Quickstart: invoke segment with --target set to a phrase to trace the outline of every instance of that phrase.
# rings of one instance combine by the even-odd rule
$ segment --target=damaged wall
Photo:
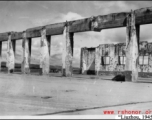
[[[113,44],[107,44],[99,45],[96,49],[96,56],[95,54],[96,58],[95,56],[96,61],[95,59],[96,63],[96,73],[98,74],[99,71],[123,71],[125,70],[125,66],[122,61],[122,59],[119,60],[119,55],[120,56],[121,56],[120,58],[123,58],[125,55],[125,45],[124,43],[120,43],[115,45]]]
[[[125,50],[126,44],[124,43],[120,43],[116,44],[102,44],[95,48],[82,48],[81,51],[81,60],[80,65],[81,63],[82,72],[80,73],[88,73],[89,75],[89,72],[99,74],[106,72],[123,72],[125,69],[125,57],[126,55]],[[148,43],[147,41],[144,41],[139,43],[139,62],[138,71],[141,72],[152,72],[152,43]]]
[[[82,75],[83,74],[94,74],[95,72],[95,48],[85,48],[87,47],[81,49],[81,58],[80,56],[81,60],[80,65]]]

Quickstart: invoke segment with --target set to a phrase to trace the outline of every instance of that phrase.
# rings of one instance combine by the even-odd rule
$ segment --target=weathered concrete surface
[[[51,73],[50,76],[23,75],[17,74],[13,74],[7,75],[3,73],[0,73],[0,115],[54,115],[65,114],[72,115],[70,114],[78,115],[76,114],[91,115],[103,115],[103,110],[139,110],[143,111],[148,109],[152,110],[152,97],[149,92],[152,91],[152,84],[150,83],[117,82],[109,81],[113,76],[95,76],[75,75],[72,77],[67,78],[63,77],[58,77],[62,74],[56,75]],[[147,82],[151,80],[151,78],[146,80]]]
[[[119,43],[115,44],[101,44],[95,48],[94,52],[92,51],[93,54],[95,54],[95,72],[99,74],[103,73],[104,72],[114,73],[115,72],[124,72],[125,70],[126,48],[126,44],[124,43]],[[152,43],[148,43],[147,41],[141,41],[139,44],[139,63],[143,62],[141,63],[143,64],[138,64],[137,68],[139,73],[140,71],[140,76],[142,76],[147,73],[147,77],[149,73],[152,73],[152,50],[151,52],[152,47]],[[88,72],[86,71],[90,69],[86,69],[85,65],[86,63],[86,67],[88,63],[89,66],[88,59],[91,59],[91,55],[90,57],[88,53],[91,52],[88,48],[84,47],[86,48],[81,48],[81,52],[82,54],[80,59],[82,59],[81,62],[84,63],[85,63],[83,68],[83,66],[81,66],[82,71],[84,68],[86,73]],[[110,64],[108,65],[104,65],[104,63],[105,61],[100,58],[103,56],[109,56],[110,58]],[[124,61],[121,59],[120,58],[120,57],[124,57]],[[131,70],[131,65],[128,64],[128,68],[129,66]],[[143,58],[146,56],[147,56],[147,59]],[[130,49],[130,46],[128,46],[128,49]],[[143,61],[148,61],[144,63]],[[129,57],[130,59],[130,55],[128,55]],[[128,73],[129,74],[132,72]],[[92,49],[93,51],[93,48]],[[122,64],[123,63],[125,64]]]
[[[92,31],[92,30],[96,31],[100,31],[101,29],[105,29],[121,27],[125,27],[126,25],[126,18],[129,13],[130,15],[130,12],[122,12],[118,13],[113,13],[106,15],[93,16],[94,20],[92,22],[92,17],[78,20],[73,21],[69,21],[70,27],[69,32],[79,32]],[[148,8],[143,8],[135,10],[135,15],[136,17],[135,22],[137,25],[144,24],[148,24],[152,23],[152,7],[146,7]],[[47,31],[46,34],[49,35],[59,35],[63,33],[64,27],[65,22],[61,22],[63,23],[59,23],[47,25],[45,26]],[[27,37],[30,38],[39,37],[41,36],[41,32],[40,32],[43,26],[37,26],[39,27],[30,28],[26,30],[27,32]],[[22,39],[22,32],[13,32],[12,39],[12,40],[21,39]],[[0,41],[6,41],[7,39],[7,33],[1,33],[0,36]]]
[[[95,69],[96,72],[98,75],[99,71],[124,71],[125,69],[125,65],[123,64],[118,64],[119,58],[117,57],[121,56],[125,56],[125,44],[123,43],[120,43],[116,44],[102,44],[97,47],[94,50],[92,47],[92,51],[91,49],[85,48],[81,49],[82,53],[83,53],[83,55],[81,59],[84,59],[85,62],[86,60],[87,66],[91,66],[91,63],[87,62],[89,59],[92,59],[91,55],[90,57],[89,54],[91,52],[93,57],[94,55],[95,57],[95,64],[92,64],[92,67],[93,68],[93,66],[95,66]],[[109,57],[109,64],[106,64],[105,58],[104,60],[102,57]],[[86,70],[91,70],[89,67],[85,70],[88,71]],[[83,70],[85,68],[84,66]],[[95,70],[93,69],[92,68],[92,70]],[[81,62],[83,62],[82,60]]]
[[[96,47],[95,50],[95,71],[97,76],[99,73],[101,61],[101,57],[100,52],[101,54],[100,49],[100,45]]]
[[[95,53],[95,48],[82,48],[84,49],[80,49],[82,50],[82,56],[81,57],[82,61],[81,59],[82,65],[82,72],[80,73],[85,74],[95,74],[95,66],[96,68],[95,61],[95,56],[96,58]]]
[[[40,43],[41,41],[40,48],[40,67],[42,71],[40,71],[40,74],[48,74],[50,69],[49,68],[50,62],[50,58],[49,49],[48,42],[46,36],[46,28],[43,28],[41,31],[41,39]]]
[[[73,38],[74,34],[73,33],[69,33],[69,25],[66,25],[63,32],[63,46],[62,61],[62,72],[63,76],[72,76],[73,72],[72,64],[73,58],[73,48],[74,42]]]
[[[7,44],[7,65],[8,71],[9,73],[14,71],[15,63],[15,59],[14,52],[13,47],[14,49],[13,45],[15,44],[12,44],[11,37],[11,33],[9,33]]]
[[[149,56],[150,58],[149,54],[150,55],[149,53],[151,52],[148,52],[148,44],[150,44],[146,41],[142,41],[144,42],[140,42],[139,47],[139,57]],[[149,72],[149,63],[147,64],[139,65],[138,67],[138,71],[141,72]],[[143,63],[144,59],[144,57],[142,60]],[[140,58],[139,59],[140,61]]]
[[[21,69],[23,74],[26,74],[24,73],[29,74],[30,72],[30,52],[28,51],[30,51],[29,48],[30,47],[32,46],[29,46],[29,44],[30,40],[28,38],[27,40],[26,33],[27,32],[23,32],[22,46],[23,50],[23,57],[22,66],[21,64],[22,69]]]
[[[140,26],[135,24],[135,15],[134,10],[133,12],[132,10],[130,15],[128,15],[127,20],[127,25],[126,29],[127,27],[126,32],[127,30],[126,39],[126,63],[125,67],[126,73],[127,73],[125,78],[127,81],[130,80],[134,82],[137,80],[138,76],[138,66],[139,62],[138,64],[139,52],[139,34]],[[127,75],[130,73],[131,75]],[[131,76],[131,78],[129,77]]]
[[[14,32],[12,31],[11,33],[12,37],[11,35],[12,41],[15,40],[22,39],[22,32]],[[0,33],[0,41],[7,41],[8,39],[8,32],[4,33]]]
[[[116,54],[115,59],[117,59],[117,65],[115,70],[118,71],[124,71],[125,69],[125,64],[120,63],[122,62],[120,59],[120,57],[124,57],[125,56],[126,58],[126,52],[125,47],[126,49],[126,44],[124,43],[118,43],[116,46],[115,44],[116,48],[116,52],[115,56]]]
[[[143,8],[135,10],[135,14],[136,18],[135,23],[139,25],[139,24],[143,25],[141,24],[147,24],[151,23],[152,17],[152,7],[146,7],[148,8]]]
[[[86,54],[87,54],[87,48],[82,48],[81,50],[82,54],[81,59],[82,64],[82,68],[80,69],[82,69],[81,74],[86,74],[87,72],[87,60],[88,58]]]

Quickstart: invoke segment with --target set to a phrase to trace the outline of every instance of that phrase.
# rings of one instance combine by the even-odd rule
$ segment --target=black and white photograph
[[[0,119],[27,119],[31,118],[35,119],[139,119],[152,119],[152,31],[152,1],[0,1]]]

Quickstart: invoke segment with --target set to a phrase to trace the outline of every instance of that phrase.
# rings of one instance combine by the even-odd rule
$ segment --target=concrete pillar
[[[24,30],[23,35],[22,45],[23,51],[23,56],[22,67],[21,65],[22,69],[22,73],[25,74],[29,74],[30,72],[30,50],[29,49],[31,48],[31,44],[29,47],[29,43],[30,41],[28,38],[27,40],[26,33]]]
[[[140,26],[135,24],[135,16],[134,11],[131,11],[131,16],[130,14],[127,18],[127,27],[126,31],[127,29],[126,44],[126,58],[125,73],[125,80],[127,81],[131,81],[136,82],[138,79],[138,60],[139,54],[138,56],[139,52],[139,36]]]
[[[44,26],[41,31],[41,36],[40,51],[40,75],[45,74],[49,74],[50,66],[50,58],[48,44],[46,36],[46,29]]]
[[[72,66],[73,56],[73,43],[74,45],[73,41],[73,37],[74,33],[69,33],[69,26],[67,23],[64,28],[63,35],[64,39],[63,37],[63,47],[62,62],[62,76],[72,76],[73,72]]]
[[[15,48],[14,50],[12,49],[16,47],[15,46],[14,42],[12,45],[11,37],[11,33],[8,33],[8,37],[7,46],[7,63],[8,73],[12,73],[14,71],[15,65],[15,61],[14,52]]]
[[[1,72],[1,68],[2,56],[2,41],[0,41],[0,70]]]

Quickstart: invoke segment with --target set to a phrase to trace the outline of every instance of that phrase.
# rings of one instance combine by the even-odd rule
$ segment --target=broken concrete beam
[[[22,32],[11,32],[12,36],[11,34],[11,39],[12,41],[20,39],[22,39]],[[8,39],[8,32],[4,33],[0,33],[0,41],[7,41]]]
[[[69,28],[69,32],[80,32],[91,31],[92,27],[91,29],[91,25],[92,19],[90,18],[84,18],[86,19],[82,19],[73,21],[69,21],[69,26],[70,24]]]
[[[152,23],[152,7],[145,7],[147,8],[143,8],[135,10],[135,16],[136,16],[135,20],[136,24],[141,24],[139,25],[148,24]]]
[[[122,27],[126,26],[126,17],[128,14],[128,12],[124,12],[120,13],[114,13],[106,15],[100,15],[96,17],[95,21],[97,22],[98,26],[97,28],[96,26],[96,30],[106,29],[113,28]]]
[[[30,50],[28,49],[32,46],[29,46],[29,44],[30,40],[26,37],[26,31],[24,31],[23,34],[22,46],[23,50],[23,57],[22,66],[21,64],[22,69],[21,69],[23,74],[29,74],[30,72]]]
[[[46,28],[44,28],[46,27],[42,28],[41,32],[41,36],[40,51],[40,70],[41,68],[40,74],[45,74],[45,75],[49,74],[50,66],[50,58],[48,44],[46,36]]]
[[[125,77],[126,81],[131,81],[136,82],[138,79],[138,65],[139,49],[139,32],[140,26],[135,24],[135,15],[134,10],[133,12],[132,10],[130,15],[128,15],[127,20],[127,27],[126,31],[127,29],[126,44],[126,62],[125,69],[126,75]]]
[[[0,33],[0,41],[7,41],[8,39],[8,33]]]
[[[8,37],[7,46],[7,63],[8,73],[12,73],[14,71],[15,65],[15,60],[13,47],[11,39],[11,33],[8,33]]]
[[[74,34],[69,32],[69,26],[67,23],[64,28],[63,35],[63,41],[64,39],[63,43],[63,47],[62,60],[62,75],[65,76],[72,76],[73,74],[72,62],[73,60],[73,45],[74,43],[73,38]]]
[[[129,13],[131,12],[122,12],[120,13],[112,13],[107,15],[103,15],[95,16],[94,19],[95,17],[94,21],[92,21],[92,17],[78,20],[70,21],[69,22],[69,32],[73,32],[73,33],[77,32],[94,31],[100,31],[101,29],[105,29],[121,27],[125,27],[126,25],[126,19]],[[135,10],[135,24],[138,25],[148,24],[152,23],[152,7],[146,7],[148,8],[143,8]],[[65,22],[61,22],[63,23],[59,23],[47,25],[45,26],[46,28],[46,35],[59,35],[63,33],[64,26]],[[26,30],[27,32],[27,38],[41,37],[41,28],[44,26],[40,26],[38,27],[30,28]],[[22,39],[22,32],[13,32],[12,35],[12,40]],[[0,41],[6,41],[7,39],[7,33],[1,33],[0,36]]]
[[[73,21],[69,21],[69,32],[81,32],[90,31],[91,29],[91,19],[89,18],[85,18],[87,19],[82,19]],[[63,23],[58,23],[54,24],[46,25],[46,35],[59,35],[63,33],[65,22],[61,22]],[[27,29],[27,37],[40,37],[41,34],[40,31],[41,30],[43,26],[40,26],[38,27]]]
[[[26,34],[27,38],[30,38],[41,37],[41,28],[42,30],[43,26],[37,26],[39,27],[30,28],[26,30],[26,31],[27,36]]]
[[[22,32],[12,32],[12,41],[20,39],[22,39]]]
[[[46,26],[46,35],[59,35],[63,34],[63,33],[65,22],[60,23],[52,24]]]

